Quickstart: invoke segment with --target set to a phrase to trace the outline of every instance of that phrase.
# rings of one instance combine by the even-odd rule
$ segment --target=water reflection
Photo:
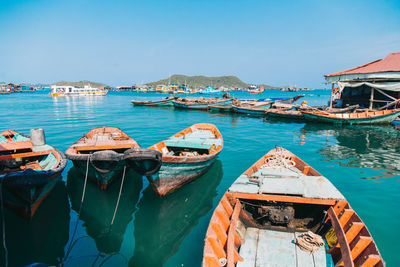
[[[132,219],[132,215],[136,209],[136,206],[142,186],[142,177],[132,171],[127,171],[118,208],[112,228],[110,232],[110,227],[119,192],[122,179],[118,179],[113,183],[104,191],[100,190],[96,184],[88,182],[86,188],[85,198],[81,212],[80,219],[84,221],[83,225],[86,229],[87,234],[94,239],[98,251],[106,253],[110,253],[119,252],[127,226]],[[84,177],[81,176],[75,167],[69,170],[67,185],[71,203],[72,209],[78,212],[79,210],[84,182]]]
[[[213,199],[217,194],[216,189],[223,175],[221,161],[217,160],[206,174],[198,179],[164,198],[156,197],[150,185],[144,192],[138,207],[139,209],[135,217],[135,249],[133,259],[132,257],[129,266],[161,266],[177,251],[180,244],[192,228],[196,226],[200,218],[213,208]]]
[[[70,207],[69,206],[67,190],[64,181],[59,181],[55,186],[53,190],[43,202],[33,218],[29,220],[24,219],[7,209],[4,209],[4,214],[6,234],[5,236],[8,252],[8,260],[9,266],[23,266],[35,262],[42,262],[51,265],[57,265],[59,259],[64,256],[64,248],[68,242],[69,236]],[[0,260],[0,266],[4,266],[4,251],[1,247]]]
[[[307,136],[313,135],[324,136],[328,137],[326,143],[318,152],[328,160],[337,162],[341,166],[364,168],[368,168],[376,170],[383,170],[383,176],[379,176],[369,177],[369,179],[386,178],[400,175],[400,161],[397,159],[400,151],[400,131],[392,126],[338,126],[318,124],[306,124],[300,131],[307,141]],[[332,136],[336,140],[329,141]]]
[[[53,106],[53,110],[56,118],[56,120],[62,120],[66,118],[72,118],[77,115],[81,118],[89,118],[93,117],[92,111],[93,107],[98,106],[102,106],[106,100],[104,96],[100,97],[101,96],[87,96],[83,97],[75,96],[69,96],[65,97],[52,97]]]

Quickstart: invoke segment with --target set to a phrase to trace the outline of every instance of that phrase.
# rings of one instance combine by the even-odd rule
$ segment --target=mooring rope
[[[114,211],[113,215],[109,228],[107,235],[108,238],[111,232],[112,228],[116,215],[118,209],[123,186],[126,172],[126,166],[124,166],[122,178],[118,196],[116,205]],[[99,252],[92,265],[93,266],[94,266],[98,259],[101,255]],[[101,266],[107,260],[112,256],[115,254],[111,255],[110,256],[110,257],[103,261],[100,265]]]
[[[1,179],[0,184],[0,192],[1,210],[2,228],[2,239],[3,237],[2,243],[4,251],[5,263],[5,267],[9,266],[8,265],[8,250],[6,245],[5,226],[4,210],[3,195],[3,180],[5,179]]]
[[[75,237],[79,221],[85,195],[87,182],[88,177],[89,163],[90,155],[88,155],[86,167],[86,171],[84,185],[82,193],[82,196],[78,213],[78,217],[76,222],[71,240],[71,242],[67,250],[66,254],[63,259],[60,265],[63,266],[71,251],[75,242],[73,242],[74,238]]]

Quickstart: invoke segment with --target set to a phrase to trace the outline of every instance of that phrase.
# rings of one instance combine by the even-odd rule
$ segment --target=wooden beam
[[[232,192],[234,193],[228,193],[232,198],[247,199],[266,201],[286,202],[295,203],[315,204],[324,205],[328,205],[332,206],[336,204],[337,200],[335,199],[322,199],[308,198],[291,196],[277,195],[258,194],[238,193]]]
[[[53,152],[53,150],[45,150],[47,151],[31,152],[23,153],[7,155],[0,156],[0,160],[13,159],[20,158],[33,157],[38,156],[47,155]]]
[[[380,93],[393,100],[399,100],[387,94],[381,90],[376,88],[374,89],[376,90]]]
[[[339,265],[343,262],[345,267],[354,267],[354,263],[351,257],[351,254],[349,245],[346,239],[344,231],[342,227],[339,222],[339,220],[332,207],[331,206],[328,210],[328,215],[331,220],[332,224],[333,227],[339,243],[340,245],[341,258],[337,264],[338,265]]]
[[[371,111],[373,107],[374,95],[374,88],[371,87],[371,88],[370,103],[369,108]]]
[[[331,95],[330,100],[330,104],[329,108],[331,109],[333,104],[332,102],[333,102],[334,86],[334,83],[332,83]]]

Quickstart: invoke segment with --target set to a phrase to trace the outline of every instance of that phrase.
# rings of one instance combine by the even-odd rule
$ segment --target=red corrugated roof
[[[385,59],[381,59],[350,69],[325,75],[325,77],[342,75],[351,74],[365,74],[369,73],[388,72],[396,72],[400,71],[400,52],[396,52],[398,53],[392,53],[388,55]]]

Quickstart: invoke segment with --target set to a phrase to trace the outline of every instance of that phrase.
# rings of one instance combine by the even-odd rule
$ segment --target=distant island
[[[175,74],[168,78],[153,82],[145,84],[152,87],[156,87],[157,85],[180,84],[186,84],[190,87],[200,87],[211,86],[215,88],[221,87],[225,87],[230,88],[230,87],[239,88],[248,88],[251,84],[246,83],[241,80],[235,76],[219,76],[215,77],[199,76],[190,76]],[[281,87],[276,87],[268,85],[262,84],[258,85],[268,89],[278,89]]]
[[[247,88],[253,84],[246,83],[241,80],[235,76],[218,76],[214,77],[200,76],[189,76],[177,74],[173,74],[168,78],[153,82],[146,83],[146,86],[153,87],[157,87],[158,85],[179,84],[185,84],[192,88],[201,87],[211,86],[215,88],[223,87],[230,88]],[[67,81],[60,81],[53,84],[55,85],[64,86],[68,86],[83,87],[89,84],[93,87],[99,88],[110,87],[102,83],[92,81],[84,80],[75,82]],[[264,87],[264,89],[280,89],[283,87],[272,86],[265,84],[258,84],[259,87]]]
[[[96,82],[84,80],[84,81],[71,82],[67,81],[61,81],[54,84],[54,85],[63,86],[68,86],[83,87],[86,85],[90,85],[91,87],[100,88],[104,87],[107,85],[97,82]]]

